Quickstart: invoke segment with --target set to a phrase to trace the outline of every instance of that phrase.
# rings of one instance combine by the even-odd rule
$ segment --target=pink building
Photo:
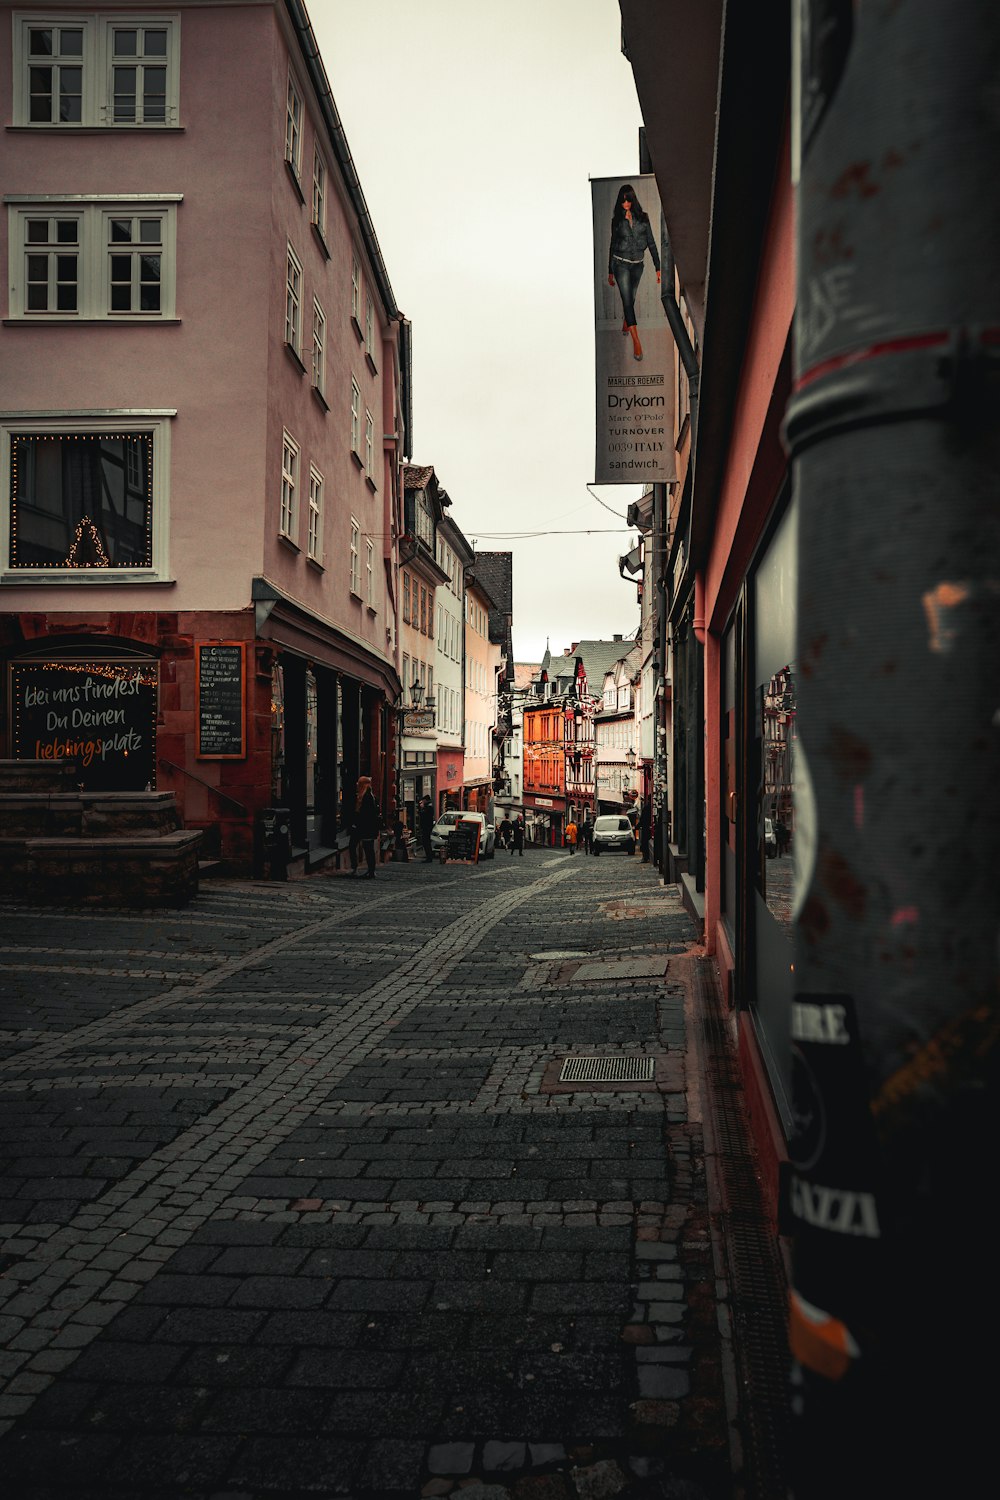
[[[463,776],[463,798],[465,807],[487,812],[494,799],[493,741],[497,718],[497,691],[502,662],[500,645],[490,640],[490,610],[495,607],[493,598],[476,575],[474,565],[465,573],[465,736]]]
[[[0,487],[8,513],[0,530],[0,646],[4,659],[4,754],[18,758],[74,756],[85,786],[173,789],[186,819],[234,869],[250,868],[257,812],[277,803],[290,808],[293,845],[314,855],[334,843],[359,774],[370,773],[386,811],[394,793],[395,707],[399,697],[395,539],[401,531],[401,465],[409,444],[409,325],[398,309],[306,12],[299,2],[218,6],[187,0],[166,7],[105,10],[67,0],[52,9],[4,7],[0,27],[0,107],[6,216],[0,221],[8,288],[0,334]]]

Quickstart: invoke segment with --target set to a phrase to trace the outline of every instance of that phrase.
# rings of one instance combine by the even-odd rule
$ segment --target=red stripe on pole
[[[952,336],[950,332],[935,332],[883,341],[861,350],[829,358],[803,373],[796,382],[795,389],[799,390],[827,374],[874,358],[921,349],[946,345]]]

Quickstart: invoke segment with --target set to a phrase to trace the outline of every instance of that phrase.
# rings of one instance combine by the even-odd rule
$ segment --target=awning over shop
[[[253,581],[252,595],[256,613],[256,631],[258,639],[272,643],[277,648],[358,680],[380,693],[391,703],[396,703],[401,694],[402,688],[394,663],[376,652],[366,643],[326,623],[286,596],[267,579],[257,576]]]

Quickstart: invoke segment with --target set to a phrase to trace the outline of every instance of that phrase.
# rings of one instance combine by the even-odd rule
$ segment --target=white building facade
[[[445,514],[438,528],[437,563],[449,581],[439,586],[436,593],[437,614],[435,708],[437,728],[437,813],[449,806],[460,806],[464,780],[465,744],[465,572],[474,559],[473,549],[451,517]]]

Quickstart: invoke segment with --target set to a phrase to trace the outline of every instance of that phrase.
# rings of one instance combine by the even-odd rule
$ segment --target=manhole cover
[[[570,1057],[565,1060],[559,1076],[559,1082],[600,1081],[652,1081],[654,1077],[654,1061],[652,1057],[637,1055],[618,1055],[603,1057]]]
[[[545,950],[528,955],[534,961],[552,961],[585,958],[589,956],[588,952],[577,950]]]

